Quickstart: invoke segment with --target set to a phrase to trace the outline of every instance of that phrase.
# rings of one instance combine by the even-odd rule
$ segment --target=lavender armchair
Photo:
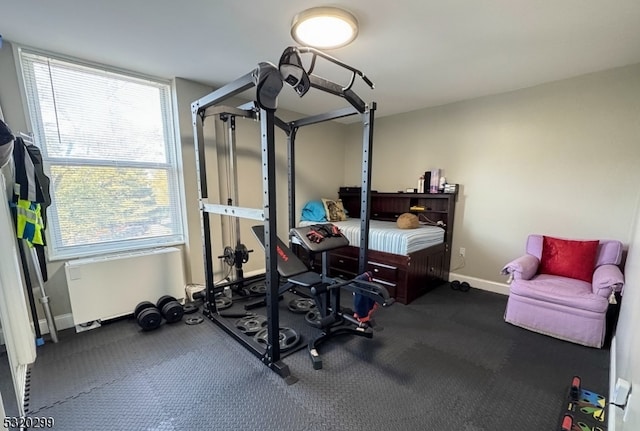
[[[606,320],[610,297],[613,297],[613,292],[621,292],[624,284],[624,278],[619,266],[622,259],[623,246],[620,241],[604,240],[598,243],[592,281],[588,282],[576,279],[546,274],[538,274],[543,245],[543,235],[530,235],[527,240],[526,254],[510,262],[502,268],[501,274],[509,275],[510,291],[504,318],[506,322],[540,333],[579,344],[599,348],[604,344],[606,329]]]

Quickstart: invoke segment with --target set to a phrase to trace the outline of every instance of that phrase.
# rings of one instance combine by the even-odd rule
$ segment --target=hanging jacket
[[[13,201],[16,211],[16,233],[18,237],[26,240],[30,246],[35,246],[43,279],[46,282],[48,278],[44,248],[46,244],[43,232],[46,227],[46,208],[51,205],[50,186],[50,181],[44,172],[41,152],[37,146],[25,142],[21,137],[16,137],[14,141],[13,156],[15,181]]]
[[[50,181],[44,172],[41,152],[35,145],[26,143],[22,138],[16,137],[14,143],[13,156],[15,168],[15,203],[19,199],[41,204],[42,210],[42,218],[46,228],[46,208],[51,205],[50,188]]]

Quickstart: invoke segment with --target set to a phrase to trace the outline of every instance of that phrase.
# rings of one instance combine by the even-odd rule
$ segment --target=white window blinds
[[[56,259],[158,246],[183,242],[183,225],[178,183],[178,164],[171,109],[170,86],[166,83],[82,64],[21,49],[20,56],[29,111],[35,141],[42,151],[46,172],[51,180],[52,205],[47,212],[47,229],[49,256]]]

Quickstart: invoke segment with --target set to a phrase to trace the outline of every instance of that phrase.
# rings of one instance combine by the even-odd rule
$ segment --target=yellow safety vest
[[[22,199],[18,199],[16,207],[17,213],[17,237],[26,240],[30,247],[35,244],[44,245],[43,237],[42,233],[44,229],[44,223],[41,214],[41,204]]]

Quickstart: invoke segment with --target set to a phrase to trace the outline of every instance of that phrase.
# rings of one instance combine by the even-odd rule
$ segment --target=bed
[[[446,246],[445,242],[446,234],[444,228],[433,226],[421,226],[415,229],[399,229],[394,221],[370,220],[369,245],[366,270],[371,271],[375,281],[385,286],[392,297],[402,304],[407,304],[444,280]],[[329,275],[347,279],[355,277],[358,272],[360,229],[360,219],[349,219],[345,221],[333,222],[349,240],[352,245],[329,252]],[[317,255],[312,263],[316,268],[320,268],[320,259]],[[315,224],[312,222],[300,222],[301,225]]]
[[[379,193],[373,191],[370,196],[370,227],[366,269],[372,271],[377,282],[384,285],[399,303],[408,304],[434,287],[448,281],[451,255],[456,194]],[[359,218],[350,218],[345,221],[333,221],[349,239],[351,245],[329,252],[329,275],[336,277],[351,278],[358,274],[360,223]],[[440,223],[443,227],[431,226],[422,226],[416,229],[397,229],[395,220],[404,212],[419,214],[435,223]],[[350,188],[339,192],[340,205],[344,208],[346,214],[359,215],[362,198],[358,188]],[[320,268],[320,257],[316,256],[310,263]],[[326,208],[327,199],[323,199]]]

